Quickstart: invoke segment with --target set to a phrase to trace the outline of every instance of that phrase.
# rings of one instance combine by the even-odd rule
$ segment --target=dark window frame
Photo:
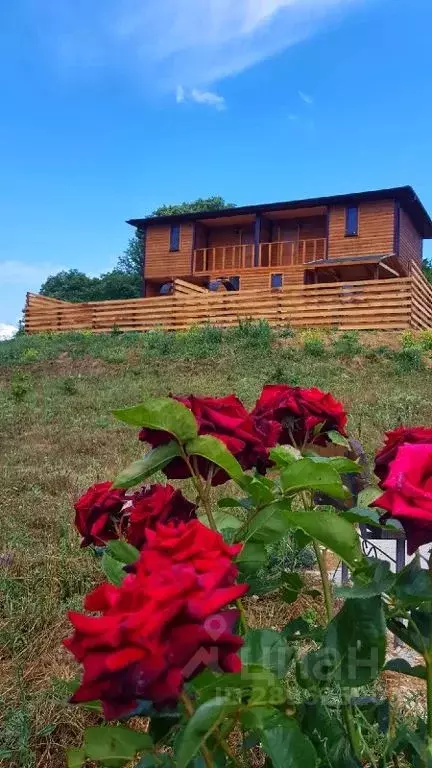
[[[283,288],[283,286],[284,278],[283,273],[271,273],[270,278],[270,283],[271,289],[275,290],[279,290]],[[280,278],[280,283],[279,285],[275,285],[273,284],[274,278]]]
[[[359,233],[359,205],[351,205],[345,207],[345,237],[358,237]]]
[[[181,234],[181,224],[171,224],[170,228],[170,232],[169,251],[172,252],[177,252],[180,250]],[[175,239],[174,237],[174,233],[176,233]]]

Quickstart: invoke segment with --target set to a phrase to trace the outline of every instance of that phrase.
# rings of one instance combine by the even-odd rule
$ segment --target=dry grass
[[[429,422],[432,392],[430,373],[396,375],[391,359],[345,360],[339,369],[334,359],[318,358],[285,347],[285,341],[272,346],[225,346],[215,355],[201,359],[171,359],[166,354],[148,359],[136,348],[120,351],[125,357],[125,362],[108,361],[60,347],[55,358],[22,365],[4,365],[0,369],[0,443],[1,447],[0,560],[0,750],[12,750],[12,755],[0,761],[7,768],[64,767],[64,746],[78,743],[84,722],[93,722],[95,716],[68,706],[64,682],[77,674],[72,661],[61,647],[61,640],[68,632],[66,610],[80,608],[84,596],[100,573],[88,552],[82,552],[73,525],[72,502],[89,484],[112,477],[119,469],[141,453],[133,431],[117,423],[109,414],[113,408],[132,404],[149,395],[164,395],[170,391],[206,393],[218,396],[234,391],[250,406],[264,383],[276,380],[324,388],[344,400],[351,415],[351,428],[371,453],[381,440],[382,431],[399,423]],[[309,607],[320,613],[320,605],[308,601],[285,607],[274,598],[248,602],[249,617],[252,625],[281,627]],[[21,400],[14,395],[17,374],[25,377],[27,390]],[[392,341],[377,334],[366,337],[391,347]],[[108,346],[125,343],[111,338]],[[103,352],[103,339],[96,342]]]

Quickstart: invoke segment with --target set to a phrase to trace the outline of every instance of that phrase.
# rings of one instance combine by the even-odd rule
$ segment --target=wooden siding
[[[184,277],[191,273],[191,261],[193,242],[193,234],[194,226],[192,222],[181,223],[180,232],[180,251],[169,251],[170,227],[166,225],[149,225],[147,229],[146,240],[145,265],[145,279]]]
[[[220,293],[205,292],[190,296],[182,295],[144,299],[96,302],[77,304],[41,301],[40,297],[29,294],[25,311],[25,328],[27,332],[91,329],[96,332],[108,332],[114,325],[123,330],[145,331],[160,327],[170,330],[182,330],[198,324],[210,323],[224,327],[230,327],[247,318],[266,319],[274,326],[323,327],[349,329],[382,329],[432,328],[432,289],[423,277],[419,268],[414,265],[411,277],[383,280],[361,281],[314,285],[291,285],[280,290],[272,290],[261,287],[257,290]]]
[[[252,244],[254,241],[254,227],[251,225],[236,226],[227,227],[217,227],[209,230],[208,235],[208,247],[228,246],[235,245]]]
[[[400,210],[399,243],[399,261],[405,274],[408,274],[410,267],[410,262],[421,266],[422,256],[423,242],[422,238],[415,228],[410,218],[403,209]]]
[[[351,237],[345,237],[345,206],[336,206],[329,209],[329,235],[328,258],[389,254],[394,252],[394,201],[387,201],[363,203],[359,205],[359,236]]]
[[[238,275],[240,279],[240,291],[258,290],[262,289],[265,290],[271,287],[271,275],[275,273],[283,274],[283,283],[285,287],[294,284],[303,284],[304,278],[304,268],[301,266],[297,267],[264,269],[264,268],[258,270],[255,268],[240,271]],[[219,276],[215,274],[211,279],[214,279]],[[231,276],[235,275],[234,271]]]

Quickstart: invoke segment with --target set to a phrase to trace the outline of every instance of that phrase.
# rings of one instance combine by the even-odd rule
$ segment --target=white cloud
[[[147,84],[173,91],[180,81],[185,88],[201,89],[222,78],[239,72],[313,35],[325,20],[367,0],[234,0],[130,0],[76,0],[72,3],[68,0],[33,0],[37,7],[41,34],[49,37],[66,64],[78,64],[134,68]],[[177,96],[181,99],[182,91],[178,89]]]
[[[63,267],[46,262],[40,263],[29,263],[16,260],[9,260],[5,261],[0,261],[0,285],[28,285],[28,290],[35,290],[44,282],[49,275],[62,271]]]
[[[12,338],[17,332],[18,328],[15,326],[3,323],[0,323],[0,341],[4,341]]]
[[[308,94],[300,90],[299,89],[298,94],[301,100],[308,105],[312,105],[313,103],[313,98]]]
[[[182,86],[178,85],[176,91],[176,102],[179,103],[183,103],[185,100],[185,90]]]
[[[181,86],[178,86],[176,92],[176,99],[177,103],[183,103],[189,100],[199,104],[211,107],[219,111],[224,111],[226,108],[225,98],[215,92],[193,88],[189,91]]]

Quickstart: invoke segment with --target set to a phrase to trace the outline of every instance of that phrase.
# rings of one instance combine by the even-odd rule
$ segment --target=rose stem
[[[193,467],[189,457],[182,446],[180,446],[182,456],[191,474],[191,478],[208,518],[210,526],[214,531],[217,531],[217,526],[211,507],[208,494],[199,474],[196,469],[196,460]]]
[[[225,740],[216,729],[213,734],[220,747],[224,750],[227,755],[237,766],[241,765],[231,748]],[[184,690],[180,696],[180,700],[181,700],[189,717],[192,717],[195,712],[193,704],[189,696],[188,696]],[[205,745],[201,745],[201,749],[206,765],[210,768],[212,768],[213,764],[212,757],[208,749]],[[206,752],[208,757],[210,761],[208,764],[206,757]]]
[[[316,555],[320,573],[323,591],[326,613],[328,624],[332,621],[334,614],[333,602],[328,573],[326,555],[322,553],[319,542],[313,538],[313,547]],[[342,695],[342,708],[343,716],[352,751],[357,760],[361,760],[360,751],[359,737],[355,726],[351,704],[349,700],[349,691],[348,696]],[[309,500],[305,492],[302,496],[305,509],[310,508]]]

